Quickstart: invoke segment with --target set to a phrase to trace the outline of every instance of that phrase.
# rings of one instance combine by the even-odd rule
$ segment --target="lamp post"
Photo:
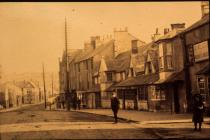
[[[44,92],[44,96],[45,106],[45,110],[47,108],[46,99],[46,92],[45,79],[45,75],[44,64],[42,65],[43,67],[43,78]]]

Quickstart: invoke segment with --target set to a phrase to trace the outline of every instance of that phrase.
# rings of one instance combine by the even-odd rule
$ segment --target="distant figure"
[[[79,97],[77,101],[78,109],[80,110],[81,103],[81,99]]]
[[[194,126],[195,126],[194,130],[197,130],[197,123],[199,123],[199,131],[201,131],[201,128],[203,120],[203,116],[205,109],[205,107],[202,100],[202,96],[199,94],[195,94],[194,97],[193,112],[193,116],[192,121],[194,122]]]
[[[116,124],[118,122],[117,118],[117,114],[119,109],[119,105],[120,103],[118,99],[119,98],[117,98],[115,93],[112,94],[111,103],[111,107],[114,115],[115,121]]]

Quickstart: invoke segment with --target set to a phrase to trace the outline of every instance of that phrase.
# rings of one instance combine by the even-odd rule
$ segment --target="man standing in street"
[[[112,94],[111,103],[111,107],[114,115],[115,121],[116,124],[118,122],[117,118],[117,114],[119,109],[119,105],[120,103],[117,97],[116,98],[116,93],[114,93]]]

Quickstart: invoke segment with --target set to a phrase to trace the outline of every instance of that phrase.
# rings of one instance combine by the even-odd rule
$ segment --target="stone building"
[[[164,35],[162,36],[159,34],[157,29],[153,37],[153,41],[150,43],[144,46],[144,50],[139,52],[137,56],[142,56],[144,58],[141,64],[143,67],[142,72],[138,74],[134,74],[134,77],[128,78],[115,86],[123,103],[123,108],[153,111],[163,111],[182,112],[186,112],[186,96],[184,76],[184,67],[183,48],[181,43],[181,39],[177,35],[184,30],[184,24],[171,24],[171,31],[168,29],[164,29]],[[126,97],[129,102],[130,103],[126,103]],[[139,61],[141,57],[138,58]]]
[[[102,100],[104,97],[109,96],[106,90],[113,84],[112,77],[113,72],[102,71],[105,60],[106,61],[114,59],[120,55],[120,54],[129,50],[132,48],[132,41],[137,39],[136,43],[140,46],[146,43],[129,34],[126,27],[124,30],[114,30],[114,37],[108,35],[103,37],[97,36],[91,37],[89,41],[84,43],[84,49],[80,51],[75,55],[70,53],[69,56],[73,58],[68,58],[69,68],[70,90],[76,89],[78,97],[82,98],[82,104],[89,108],[105,107],[107,106],[101,102],[107,102]],[[64,59],[60,62],[60,87],[65,86],[65,83],[61,83],[66,81],[64,77],[66,77],[61,73],[65,73],[64,67],[61,66],[63,64],[65,64]]]
[[[192,96],[197,93],[199,93],[202,95],[207,107],[207,110],[209,110],[210,104],[210,96],[209,71],[209,19],[209,7],[209,3],[207,2],[202,3],[202,16],[200,20],[196,22],[185,30],[185,31],[181,33],[180,38],[182,39],[182,43],[184,47],[185,57],[185,68],[186,76],[185,76],[187,83],[186,88],[189,111],[191,111],[192,101]]]

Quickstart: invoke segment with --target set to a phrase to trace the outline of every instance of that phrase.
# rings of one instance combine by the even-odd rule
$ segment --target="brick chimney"
[[[131,41],[132,45],[132,51],[131,49],[132,54],[137,54],[138,52],[138,40],[133,40]]]
[[[169,32],[169,28],[164,28],[164,35],[168,33]]]
[[[204,16],[209,14],[209,1],[201,1],[201,7],[202,17],[204,17]]]
[[[185,27],[185,23],[174,23],[176,24],[171,24],[171,29],[174,30],[183,30]]]
[[[158,40],[158,39],[161,35],[158,30],[158,28],[156,28],[156,33],[152,35],[152,40],[154,41]]]

